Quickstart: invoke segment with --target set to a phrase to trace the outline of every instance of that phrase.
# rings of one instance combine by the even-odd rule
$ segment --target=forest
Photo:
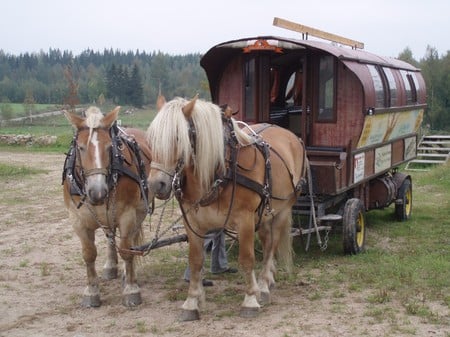
[[[148,53],[137,50],[125,52],[118,50],[106,49],[101,52],[88,49],[77,55],[65,50],[49,49],[48,52],[30,53],[11,55],[0,49],[0,119],[8,119],[8,110],[1,107],[8,103],[69,105],[99,103],[104,100],[109,100],[115,104],[139,107],[154,104],[160,90],[167,97],[183,96],[188,97],[198,93],[207,100],[210,96],[206,76],[200,65],[201,54],[171,55],[159,51]],[[418,60],[414,58],[410,49],[406,48],[399,54],[398,58],[414,65],[422,70],[427,86],[428,107],[426,111],[424,123],[428,124],[432,130],[443,130],[450,131],[450,56],[449,51],[442,55],[433,47],[428,46],[424,57]]]

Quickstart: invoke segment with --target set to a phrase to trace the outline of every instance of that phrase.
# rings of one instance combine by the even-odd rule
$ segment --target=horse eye
[[[78,145],[78,150],[81,152],[85,151],[85,146],[83,145]]]

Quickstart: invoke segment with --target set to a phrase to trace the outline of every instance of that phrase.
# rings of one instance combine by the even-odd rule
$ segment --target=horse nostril
[[[158,191],[161,192],[162,192],[166,190],[166,183],[162,181],[159,182]]]

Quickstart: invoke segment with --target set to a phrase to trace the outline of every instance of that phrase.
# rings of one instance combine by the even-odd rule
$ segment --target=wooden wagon
[[[310,219],[304,223],[296,223],[295,234],[310,234],[322,230],[329,231],[334,224],[342,224],[344,252],[351,254],[358,253],[364,249],[366,229],[365,211],[383,208],[395,203],[395,215],[400,222],[410,217],[412,208],[412,182],[410,176],[398,171],[398,167],[416,157],[418,133],[426,106],[426,87],[420,70],[405,62],[393,58],[381,57],[357,48],[361,44],[348,40],[341,40],[347,44],[352,44],[353,48],[344,47],[337,43],[270,36],[258,36],[225,42],[212,47],[202,58],[201,65],[205,70],[209,81],[212,100],[218,104],[228,104],[238,112],[236,118],[251,123],[265,122],[279,125],[294,132],[305,142],[311,171],[309,183],[293,209],[294,218],[302,216]],[[321,246],[326,245],[318,235]]]

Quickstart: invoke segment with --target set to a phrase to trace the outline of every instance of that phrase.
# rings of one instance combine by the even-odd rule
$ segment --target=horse
[[[191,100],[176,98],[158,107],[159,111],[147,129],[148,142],[152,145],[152,161],[148,182],[152,194],[159,199],[168,199],[173,193],[178,200],[188,238],[191,275],[187,297],[182,306],[180,319],[184,321],[200,319],[200,307],[206,302],[201,273],[204,259],[203,252],[203,242],[206,234],[220,230],[232,231],[239,241],[238,264],[246,283],[245,295],[240,310],[240,317],[254,317],[258,315],[261,306],[270,302],[270,290],[275,284],[275,257],[290,271],[292,267],[291,209],[304,184],[306,155],[303,142],[289,130],[270,124],[258,124],[241,129],[238,122],[231,115],[231,108],[222,108],[215,104],[199,99],[197,95]],[[257,282],[255,275],[255,255],[254,238],[256,230],[263,248],[263,265]]]
[[[111,280],[118,277],[118,251],[124,262],[122,303],[128,307],[139,305],[142,301],[134,264],[134,256],[129,249],[142,241],[142,223],[150,211],[147,178],[150,169],[151,153],[146,141],[145,131],[134,129],[123,129],[118,127],[116,122],[120,107],[117,107],[105,115],[96,107],[88,107],[85,118],[66,111],[65,116],[74,127],[75,134],[65,161],[63,172],[63,189],[64,201],[74,230],[81,242],[82,254],[86,267],[87,275],[87,285],[83,294],[82,307],[97,307],[101,305],[98,277],[95,266],[97,251],[95,243],[95,231],[101,227],[107,238],[107,260],[103,268],[103,279]],[[116,244],[116,230],[118,229],[120,242]]]

